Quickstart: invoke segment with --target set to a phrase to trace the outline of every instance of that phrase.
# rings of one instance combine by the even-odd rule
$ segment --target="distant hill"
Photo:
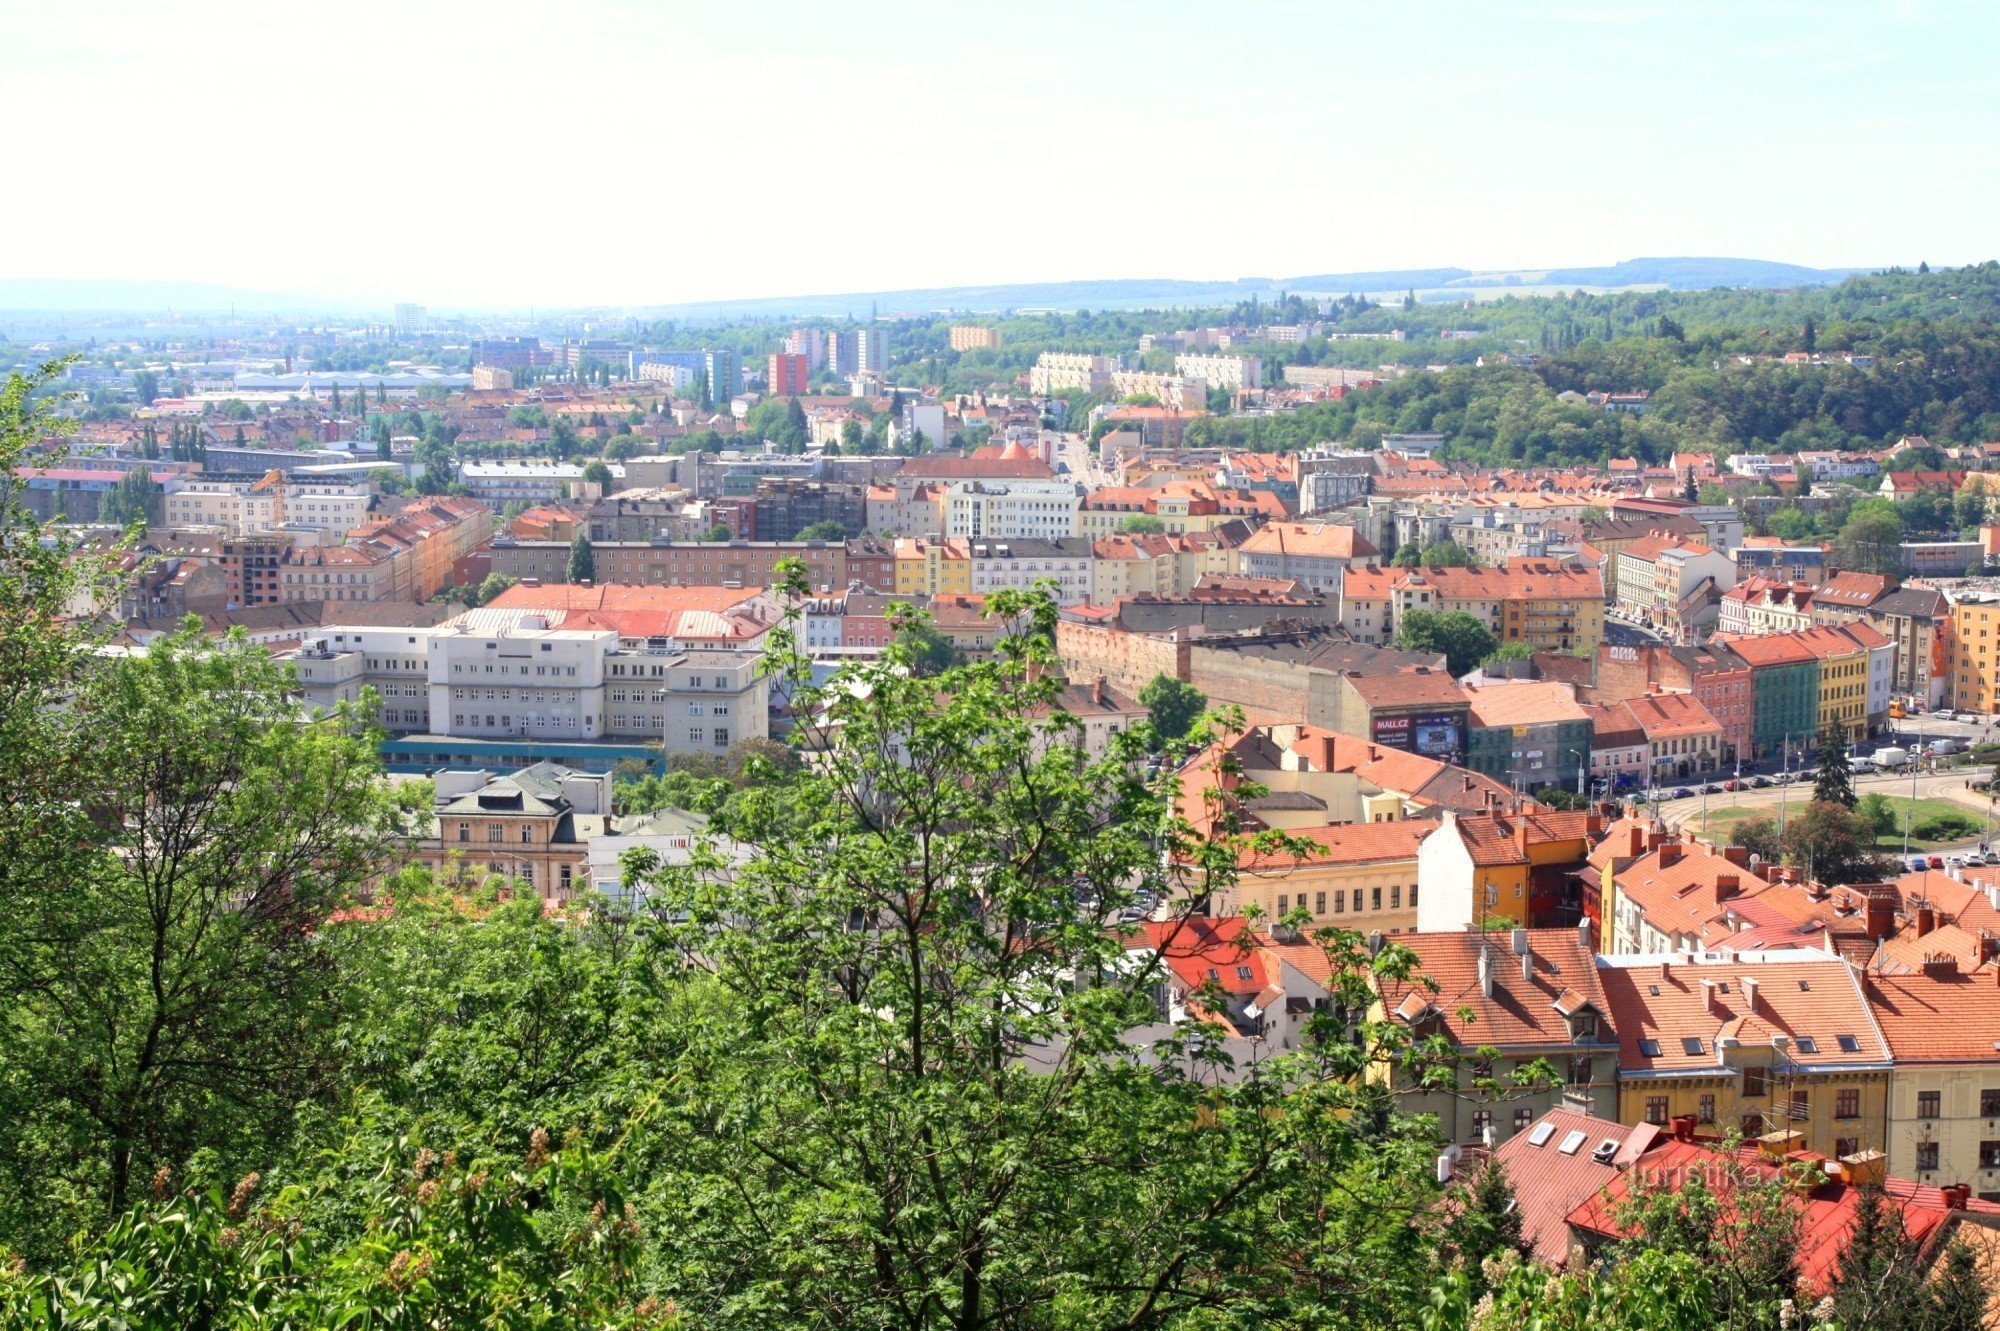
[[[1730,287],[1776,288],[1834,284],[1859,269],[1816,269],[1769,261],[1720,257],[1636,258],[1608,266],[1476,271],[1460,267],[1320,273],[1287,278],[1245,277],[1232,280],[1112,279],[900,289],[649,305],[635,301],[628,309],[645,316],[684,319],[866,316],[871,307],[888,316],[931,312],[1165,308],[1229,305],[1255,298],[1266,301],[1288,291],[1321,295],[1404,293],[1448,297],[1518,289],[1656,287],[1684,290]],[[0,310],[55,312],[162,311],[263,313],[292,312],[353,313],[373,307],[342,299],[247,290],[206,283],[158,281],[0,279]]]
[[[758,318],[864,315],[871,305],[885,314],[1038,309],[1122,309],[1226,305],[1255,298],[1269,300],[1285,292],[1318,294],[1403,293],[1458,295],[1520,288],[1583,287],[1665,287],[1676,291],[1724,287],[1784,288],[1835,284],[1860,269],[1817,269],[1769,261],[1720,257],[1634,258],[1609,266],[1477,271],[1459,267],[1322,273],[1283,278],[1240,278],[1233,281],[1200,282],[1165,279],[1127,279],[909,289],[675,304],[646,308],[646,313],[673,318]]]

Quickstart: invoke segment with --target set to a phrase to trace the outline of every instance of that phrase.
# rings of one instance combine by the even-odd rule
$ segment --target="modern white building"
[[[531,503],[546,502],[560,498],[594,499],[599,497],[594,486],[583,480],[584,462],[527,461],[467,461],[460,466],[460,480],[468,494],[497,508],[516,500]],[[625,468],[620,464],[608,464],[615,486],[623,481]]]
[[[1184,378],[1201,380],[1210,388],[1221,388],[1233,393],[1248,388],[1262,387],[1262,362],[1255,357],[1219,355],[1182,354],[1175,357],[1175,373]]]
[[[1055,583],[1058,603],[1067,606],[1094,601],[1095,593],[1093,542],[1083,537],[1055,540],[1024,538],[1005,540],[975,540],[968,543],[972,593],[983,596],[1005,589],[1029,590],[1044,580]]]
[[[344,628],[307,639],[292,661],[306,705],[324,710],[358,699],[371,686],[380,697],[382,724],[392,732],[469,739],[523,739],[554,742],[620,740],[662,744],[668,754],[721,753],[743,739],[769,737],[769,687],[754,653],[683,649],[666,640],[622,639],[615,630],[551,628],[548,615],[525,614],[508,623],[484,627],[461,621],[426,629]]]
[[[285,529],[347,532],[365,522],[375,490],[366,480],[305,480],[273,471],[261,477],[178,477],[169,483],[161,501],[164,524],[170,528],[215,527],[232,536]]]
[[[954,482],[945,489],[942,500],[943,534],[946,538],[995,539],[1040,538],[1054,541],[1075,535],[1081,491],[1074,481],[1027,479],[1023,480],[969,480]]]

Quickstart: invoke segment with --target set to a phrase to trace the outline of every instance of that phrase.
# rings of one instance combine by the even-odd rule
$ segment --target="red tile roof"
[[[1623,1125],[1558,1107],[1545,1113],[1530,1130],[1520,1131],[1499,1146],[1494,1155],[1512,1185],[1525,1239],[1532,1245],[1535,1260],[1560,1270],[1569,1258],[1571,1239],[1568,1216],[1617,1178],[1622,1168],[1655,1144],[1661,1131],[1651,1124]],[[1612,1161],[1600,1162],[1594,1152],[1605,1142],[1615,1143]],[[1579,1148],[1566,1152],[1561,1149],[1575,1132],[1585,1134]]]
[[[1468,932],[1424,932],[1400,935],[1394,941],[1417,954],[1412,976],[1429,978],[1435,989],[1419,980],[1380,979],[1378,989],[1390,1016],[1415,1027],[1434,1019],[1445,1036],[1464,1049],[1592,1048],[1572,1041],[1567,1016],[1586,1004],[1600,1016],[1599,1038],[1606,1049],[1612,1044],[1608,1007],[1591,952],[1574,929],[1531,929],[1500,933]],[[1480,954],[1488,949],[1493,994],[1487,996],[1480,984]],[[1526,940],[1532,975],[1523,979],[1523,957],[1513,950],[1517,938]]]
[[[1770,1046],[1774,1035],[1788,1037],[1787,1060],[1813,1070],[1887,1065],[1889,1050],[1871,1016],[1852,967],[1842,960],[1743,962],[1734,960],[1693,962],[1678,954],[1665,958],[1607,958],[1599,973],[1620,1038],[1620,1077],[1664,1074],[1728,1076],[1716,1040],[1733,1037],[1741,1046]]]

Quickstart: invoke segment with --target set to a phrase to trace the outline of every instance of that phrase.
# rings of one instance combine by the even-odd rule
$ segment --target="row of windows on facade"
[[[584,716],[579,724],[578,718],[537,714],[530,719],[524,717],[522,725],[532,724],[536,728],[574,729],[580,727],[587,730],[595,727],[595,716]],[[489,728],[497,726],[510,729],[516,725],[511,715],[504,715],[485,714],[483,724]],[[455,727],[481,725],[480,714],[454,714],[453,723]]]
[[[533,667],[536,676],[576,677],[577,667],[539,666]],[[454,662],[452,666],[452,674],[471,673],[481,673],[476,666],[469,666],[460,662]],[[486,663],[483,673],[504,675],[509,672],[504,664],[496,668],[494,664]],[[520,665],[515,672],[524,677],[529,674],[529,667]],[[549,650],[545,644],[544,650]]]
[[[1357,914],[1364,910],[1364,891],[1368,893],[1369,903],[1366,909],[1383,910],[1384,887],[1351,888],[1351,910]],[[1331,914],[1348,913],[1350,889],[1331,889]],[[1312,910],[1315,915],[1328,915],[1329,891],[1318,891],[1313,894]],[[1402,909],[1403,885],[1391,885],[1387,888],[1389,909]],[[1276,911],[1281,916],[1290,910],[1294,903],[1291,893],[1279,893],[1276,898]],[[1408,887],[1409,907],[1413,909],[1418,905],[1418,886],[1411,883]],[[1307,902],[1307,894],[1298,893],[1295,904],[1303,908]]]

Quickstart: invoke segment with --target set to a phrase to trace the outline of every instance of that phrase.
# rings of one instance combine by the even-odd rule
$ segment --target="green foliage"
[[[205,641],[191,630],[100,669],[72,675],[69,688],[89,724],[53,734],[7,757],[7,767],[56,747],[64,754],[58,791],[78,812],[43,811],[48,823],[6,843],[19,873],[0,883],[0,905],[14,925],[0,959],[8,1027],[0,1084],[36,1088],[27,1101],[9,1106],[7,1185],[68,1203],[38,1213],[46,1225],[122,1211],[137,1173],[203,1151],[244,1151],[281,1141],[296,1108],[325,1094],[338,1061],[329,1037],[342,994],[340,949],[310,942],[317,922],[345,903],[385,852],[394,812],[376,789],[377,757],[350,714],[298,724],[287,670],[241,637]]]
[[[1782,860],[1784,851],[1774,821],[1768,817],[1756,817],[1744,820],[1736,825],[1730,835],[1731,842],[1742,847],[1766,863],[1777,863]]]
[[[1868,819],[1840,802],[1815,800],[1791,816],[1782,839],[1788,860],[1803,867],[1810,876],[1828,884],[1879,881],[1886,867],[1874,852],[1876,832]]]
[[[1421,547],[1417,563],[1423,567],[1450,567],[1479,568],[1479,561],[1476,555],[1454,542],[1442,542]]]
[[[1495,650],[1485,658],[1482,664],[1500,664],[1529,659],[1533,654],[1533,649],[1528,643],[1516,640],[1499,644]]]
[[[508,575],[493,572],[479,585],[476,595],[476,604],[482,606],[488,604],[507,590],[518,583],[518,579]]]
[[[1199,688],[1161,672],[1141,689],[1137,700],[1148,709],[1155,747],[1176,745],[1190,732],[1207,707],[1207,697]]]
[[[1476,617],[1465,611],[1439,612],[1415,610],[1404,614],[1396,646],[1409,651],[1443,653],[1447,659],[1447,668],[1453,676],[1465,674],[1494,653],[1498,645],[1490,629]]]
[[[1141,513],[1129,516],[1120,525],[1118,530],[1123,533],[1132,534],[1165,534],[1166,526],[1162,519],[1154,515]]]
[[[581,476],[583,482],[600,486],[608,493],[614,483],[614,477],[610,469],[603,461],[593,460],[584,466]]]
[[[158,518],[165,488],[153,480],[145,468],[136,468],[127,471],[113,490],[101,500],[99,514],[100,520],[123,527],[137,523],[142,527]]]
[[[586,526],[580,524],[571,544],[566,565],[566,581],[573,584],[595,581],[594,553]]]
[[[1855,807],[1856,813],[1866,820],[1878,838],[1890,836],[1898,831],[1900,821],[1888,796],[1877,791],[1860,797]]]
[[[1852,773],[1847,751],[1847,738],[1844,726],[1836,721],[1828,721],[1821,729],[1816,740],[1816,757],[1817,765],[1813,800],[1839,804],[1850,810],[1855,808],[1857,802],[1852,780]]]
[[[825,520],[807,526],[799,531],[797,539],[811,541],[828,541],[845,540],[846,530],[840,522],[833,520]]]
[[[966,658],[956,641],[938,629],[926,613],[911,611],[902,606],[892,607],[892,625],[898,645],[904,650],[908,667],[921,677],[937,677],[963,666]]]
[[[1983,826],[1980,820],[1969,815],[1952,813],[1937,815],[1916,823],[1910,831],[1914,839],[1930,842],[1949,842],[1969,839],[1980,834]]]

